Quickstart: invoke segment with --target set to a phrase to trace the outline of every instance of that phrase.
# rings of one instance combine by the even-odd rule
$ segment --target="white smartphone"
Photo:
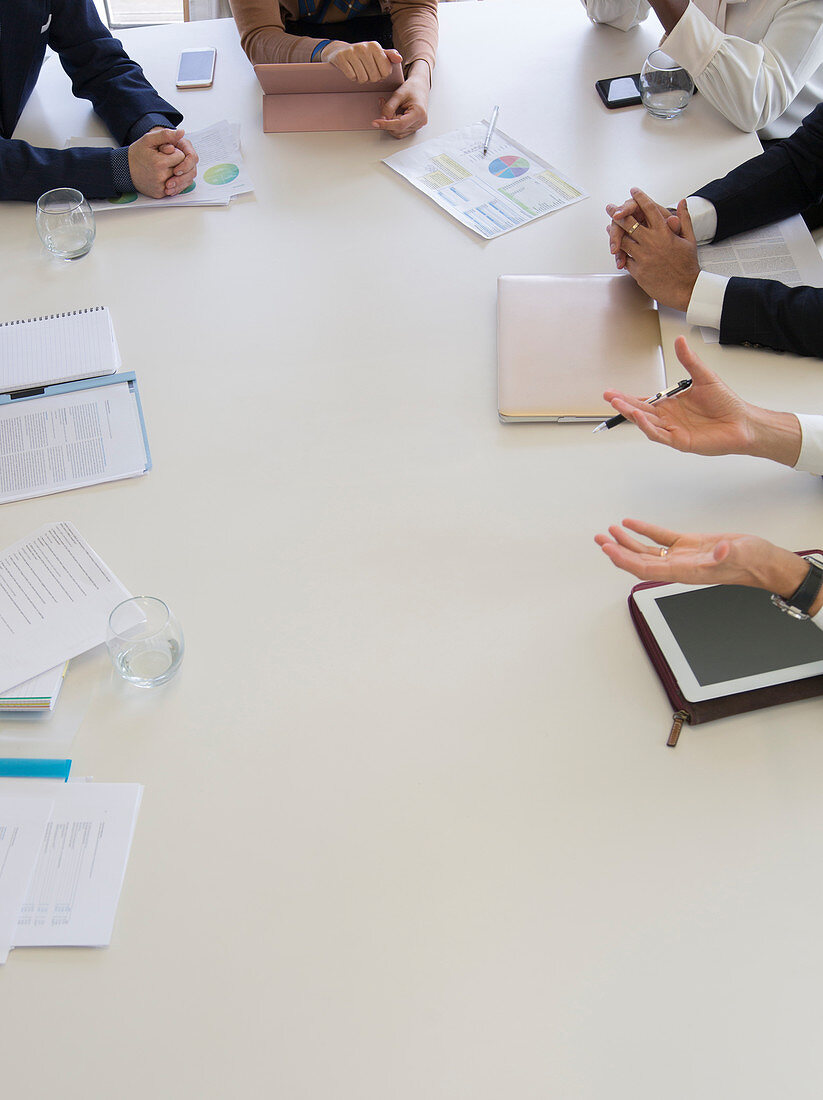
[[[212,86],[216,55],[216,47],[186,49],[181,51],[176,84],[177,89],[203,88]]]

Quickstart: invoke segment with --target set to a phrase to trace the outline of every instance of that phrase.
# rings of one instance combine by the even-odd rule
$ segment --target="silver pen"
[[[483,149],[483,156],[487,156],[488,147],[491,141],[496,125],[499,109],[499,105],[495,105],[491,117],[487,132],[484,140]]]
[[[683,392],[692,386],[692,379],[683,379],[674,386],[669,389],[656,393],[652,398],[645,399],[645,403],[652,405],[665,398],[671,397]],[[622,414],[618,414],[600,423],[594,428],[592,434],[605,430],[609,430],[618,425],[625,422],[627,418]]]

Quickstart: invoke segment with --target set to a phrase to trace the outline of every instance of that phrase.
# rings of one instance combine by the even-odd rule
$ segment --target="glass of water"
[[[688,104],[694,91],[694,84],[688,72],[662,50],[656,49],[649,54],[642,67],[639,81],[642,102],[648,112],[654,117],[664,119],[676,117]]]
[[[55,257],[66,260],[74,260],[87,254],[95,238],[95,219],[90,205],[81,192],[72,188],[58,188],[46,192],[37,200],[36,215],[37,231],[46,249]]]
[[[138,596],[126,600],[115,607],[109,618],[106,643],[116,671],[125,679],[138,687],[149,688],[160,686],[172,678],[180,667],[184,651],[183,634],[179,624],[166,604],[156,597]]]

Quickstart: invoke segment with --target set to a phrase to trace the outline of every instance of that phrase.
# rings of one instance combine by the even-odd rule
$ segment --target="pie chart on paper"
[[[530,164],[524,157],[508,155],[496,158],[489,165],[489,172],[494,175],[500,178],[512,179],[521,176],[529,170]]]

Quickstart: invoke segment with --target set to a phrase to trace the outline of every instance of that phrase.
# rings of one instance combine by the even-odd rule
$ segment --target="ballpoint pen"
[[[646,400],[646,404],[654,404],[663,399],[668,397],[672,397],[687,390],[692,384],[692,379],[683,379],[670,389],[658,392],[652,397]],[[593,429],[593,434],[603,430],[608,430],[626,421],[627,418],[622,414],[618,414],[602,422]]]
[[[483,145],[483,156],[487,155],[488,148],[495,129],[499,110],[499,105],[495,105],[493,110],[488,128]]]

